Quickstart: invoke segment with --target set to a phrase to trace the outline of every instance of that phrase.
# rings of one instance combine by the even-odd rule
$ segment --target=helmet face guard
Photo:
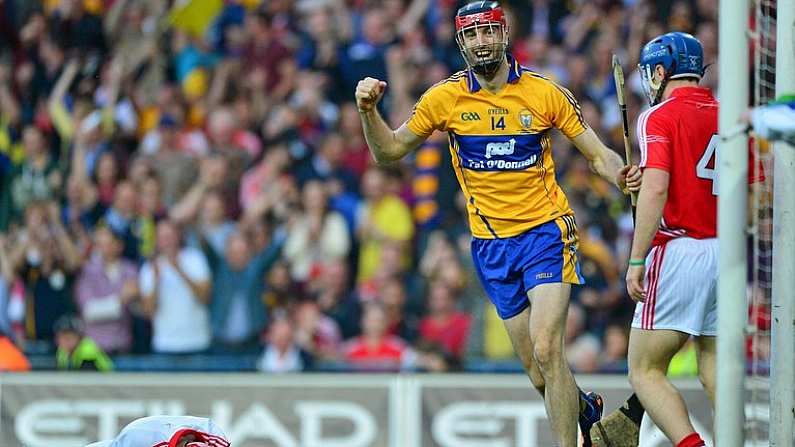
[[[455,19],[456,31],[456,41],[467,66],[476,73],[489,77],[494,75],[505,58],[508,44],[508,27],[502,10],[498,5],[493,8],[483,12],[479,12],[463,15],[457,15]]]
[[[664,86],[664,80],[659,80],[655,79],[655,67],[651,65],[647,64],[638,66],[641,79],[641,85],[644,93],[650,105],[654,105],[658,103]]]

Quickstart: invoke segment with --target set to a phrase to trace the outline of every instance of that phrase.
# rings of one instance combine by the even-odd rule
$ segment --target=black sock
[[[637,396],[633,393],[623,406],[619,408],[620,411],[637,425],[640,426],[642,421],[643,415],[645,411]]]

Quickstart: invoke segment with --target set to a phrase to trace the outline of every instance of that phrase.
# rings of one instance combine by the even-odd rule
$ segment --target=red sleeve
[[[671,126],[665,126],[659,112],[651,115],[651,110],[641,115],[638,121],[637,128],[637,133],[641,155],[640,168],[657,168],[670,172],[671,162],[671,153],[672,149],[671,138],[667,129]]]

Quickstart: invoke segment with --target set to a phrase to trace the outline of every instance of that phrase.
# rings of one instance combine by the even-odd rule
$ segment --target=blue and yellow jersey
[[[523,67],[509,56],[510,71],[507,83],[498,96],[482,89],[471,71],[461,71],[431,87],[419,100],[406,124],[413,133],[426,137],[436,130],[447,132],[456,175],[466,197],[471,231],[474,237],[487,239],[511,237],[561,216],[573,214],[566,197],[556,181],[549,130],[555,126],[570,139],[580,135],[587,127],[577,102],[569,91],[546,78]]]

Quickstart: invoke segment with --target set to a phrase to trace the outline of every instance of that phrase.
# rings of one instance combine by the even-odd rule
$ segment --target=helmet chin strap
[[[499,56],[495,59],[476,64],[470,64],[472,71],[476,74],[484,77],[487,81],[491,81],[495,76],[506,57],[507,48],[501,48],[497,45],[492,45],[492,51],[496,52]]]

